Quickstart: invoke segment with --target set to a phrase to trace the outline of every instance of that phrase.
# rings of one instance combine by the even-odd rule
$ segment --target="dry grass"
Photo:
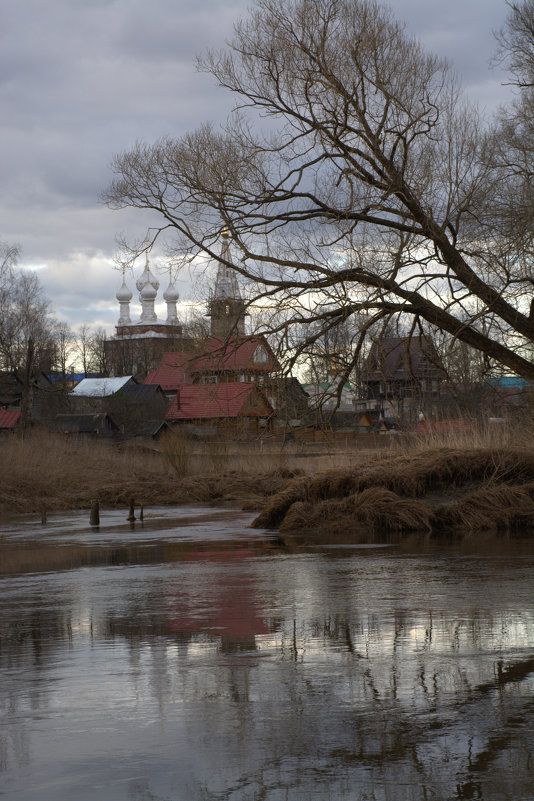
[[[487,446],[479,439],[443,442],[426,449],[419,440],[400,447],[395,443],[386,450],[321,451],[316,447],[306,454],[302,449],[261,448],[259,444],[241,446],[232,442],[196,444],[182,437],[164,440],[159,451],[156,445],[115,444],[36,433],[23,440],[9,437],[2,440],[0,452],[0,513],[86,508],[96,498],[105,506],[126,506],[131,498],[145,506],[191,502],[229,503],[261,511],[254,523],[256,527],[280,529],[287,532],[310,531],[323,538],[332,533],[431,532],[436,535],[451,531],[464,532],[506,530],[534,524],[534,449],[495,442],[492,438]]]
[[[433,514],[431,506],[424,501],[399,497],[396,493],[381,487],[373,487],[356,494],[352,494],[341,500],[327,500],[320,504],[296,502],[290,507],[280,526],[283,533],[305,529],[330,530],[347,531],[347,524],[350,529],[367,532],[379,529],[385,532],[425,531],[430,533]]]
[[[284,532],[313,531],[321,537],[326,530],[390,532],[424,531],[430,533],[510,530],[534,524],[534,455],[530,448],[478,447],[468,450],[458,448],[418,449],[408,454],[383,456],[375,462],[363,462],[359,469],[334,470],[293,481],[280,493],[271,498],[253,524],[258,527],[277,528]]]
[[[141,504],[151,497],[157,503],[164,501],[175,483],[168,469],[158,454],[132,449],[121,451],[107,444],[46,434],[35,433],[22,440],[15,438],[3,439],[1,446],[0,471],[0,510],[4,512],[39,511],[43,506],[49,509],[82,508],[95,498],[108,505],[125,504],[134,495]]]
[[[456,502],[445,507],[437,507],[435,514],[435,528],[447,531],[458,530],[469,533],[480,531],[505,531],[534,526],[534,483],[530,482],[524,485],[509,485],[502,483],[482,487],[467,494]]]
[[[13,437],[5,437],[0,444],[0,513],[39,512],[43,509],[62,510],[88,507],[93,498],[108,506],[128,505],[130,498],[145,506],[196,501],[203,502],[218,501],[253,502],[256,508],[260,507],[266,496],[279,491],[296,472],[286,469],[276,455],[262,460],[260,469],[253,458],[247,463],[242,453],[233,461],[230,455],[224,458],[226,444],[192,450],[190,442],[181,441],[180,446],[171,448],[165,443],[161,453],[156,446],[122,445],[42,433],[34,431],[23,440]]]

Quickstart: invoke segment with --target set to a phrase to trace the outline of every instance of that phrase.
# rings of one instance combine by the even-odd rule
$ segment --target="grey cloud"
[[[233,101],[208,75],[196,73],[195,56],[208,48],[221,48],[231,36],[234,21],[245,13],[250,0],[23,0],[3,0],[0,36],[0,103],[3,110],[0,132],[2,192],[0,210],[2,239],[21,243],[24,263],[49,265],[40,273],[63,317],[94,313],[97,305],[114,307],[114,276],[110,267],[115,247],[115,231],[124,231],[126,236],[141,238],[153,219],[149,215],[135,211],[111,212],[100,204],[99,197],[112,178],[109,165],[114,153],[130,149],[137,140],[152,142],[162,136],[180,136],[207,120],[223,122]],[[448,4],[426,0],[395,0],[393,13],[406,20],[408,29],[424,40],[428,48],[448,57],[462,75],[470,93],[491,110],[507,98],[498,73],[487,70],[494,45],[490,30],[500,27],[506,16],[506,5],[500,0],[449,0]],[[95,254],[104,254],[102,263],[95,259]]]

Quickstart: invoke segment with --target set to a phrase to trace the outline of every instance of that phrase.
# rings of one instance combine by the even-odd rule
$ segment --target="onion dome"
[[[152,282],[146,282],[142,287],[140,291],[140,298],[143,300],[152,300],[156,298],[157,294],[157,288]]]
[[[160,283],[157,278],[150,270],[149,262],[147,256],[145,268],[142,274],[136,283],[136,287],[140,293],[144,287],[149,283],[156,291],[159,289]]]
[[[123,269],[123,281],[121,286],[117,292],[116,297],[119,303],[120,313],[118,324],[119,326],[128,324],[131,322],[130,315],[130,302],[133,296],[125,281],[125,275]]]
[[[179,294],[170,275],[170,281],[169,285],[163,294],[163,298],[167,305],[167,324],[176,325],[178,321],[176,304],[179,298]]]
[[[123,282],[116,294],[116,298],[119,302],[128,302],[132,300],[133,295],[131,291],[126,284],[123,276]]]
[[[169,303],[177,302],[179,299],[179,295],[178,291],[173,283],[171,282],[163,294],[163,298],[165,302]]]
[[[139,298],[141,303],[142,309],[140,321],[143,323],[151,323],[157,321],[157,316],[155,312],[154,305],[157,295],[157,291],[160,285],[157,277],[150,272],[150,269],[147,250],[145,269],[137,282],[136,286],[139,291]]]

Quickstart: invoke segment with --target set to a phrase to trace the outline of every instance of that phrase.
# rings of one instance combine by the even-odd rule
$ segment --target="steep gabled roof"
[[[421,336],[413,337],[394,337],[384,338],[377,342],[373,342],[361,376],[362,380],[379,379],[408,379],[413,376],[421,375],[421,371],[429,368],[440,369],[439,357],[431,341],[427,338]]]
[[[164,431],[170,430],[168,423],[162,420],[143,420],[129,427],[127,432],[130,437],[139,437],[154,438]]]
[[[227,340],[210,337],[202,348],[202,352],[198,354],[190,368],[190,372],[199,372],[250,369],[267,372],[277,371],[282,368],[264,336],[237,337]],[[255,354],[259,355],[262,350],[265,355],[265,360],[255,359]]]
[[[125,398],[132,403],[145,403],[154,399],[162,398],[165,401],[165,396],[161,388],[158,384],[145,384],[127,383],[121,389],[118,394],[121,398]]]
[[[212,372],[233,372],[247,369],[262,372],[276,372],[282,368],[264,336],[236,337],[228,340],[210,337],[197,352],[165,352],[157,368],[149,373],[143,383],[146,385],[159,384],[165,392],[177,391],[182,385],[191,383],[190,375]]]
[[[167,420],[182,420],[236,418],[240,416],[264,417],[272,414],[273,410],[263,392],[253,383],[235,382],[214,384],[185,385],[180,388],[176,397],[171,404],[165,415]]]
[[[174,352],[165,352],[157,368],[149,373],[144,381],[144,385],[150,385],[159,384],[163,391],[173,391],[178,389],[178,387],[188,382],[188,372],[194,360],[194,355],[190,353]]]

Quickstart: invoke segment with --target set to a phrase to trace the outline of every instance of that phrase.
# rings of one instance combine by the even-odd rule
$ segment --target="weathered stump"
[[[90,521],[90,525],[94,526],[98,526],[100,521],[99,520],[99,501],[95,500],[91,502]]]

